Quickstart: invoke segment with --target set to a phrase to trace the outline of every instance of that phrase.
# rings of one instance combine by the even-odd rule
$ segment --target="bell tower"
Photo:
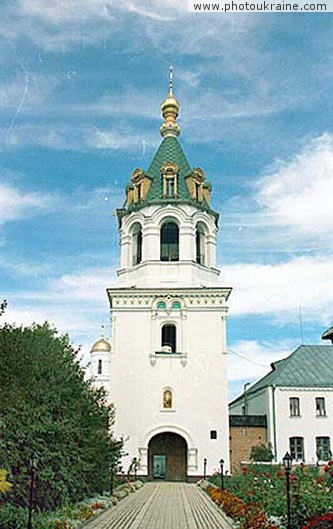
[[[180,127],[177,120],[181,106],[173,94],[173,73],[171,68],[169,91],[161,106],[163,121],[160,131],[162,139],[148,169],[135,168],[126,189],[126,202],[124,207],[117,210],[120,240],[120,264],[117,287],[108,289],[113,331],[110,359],[110,398],[116,405],[115,435],[125,438],[125,451],[129,454],[123,468],[128,468],[135,457],[138,462],[138,474],[153,479],[185,480],[196,478],[203,475],[203,459],[208,458],[207,471],[212,472],[221,458],[228,462],[229,454],[226,361],[226,320],[228,309],[227,302],[231,289],[220,285],[219,280],[220,271],[216,268],[216,243],[218,228],[218,215],[210,205],[211,185],[200,167],[191,168],[179,142]]]

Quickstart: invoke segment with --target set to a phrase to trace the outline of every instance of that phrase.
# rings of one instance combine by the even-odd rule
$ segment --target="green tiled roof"
[[[175,203],[185,202],[193,204],[200,209],[208,212],[214,216],[217,224],[219,215],[215,211],[211,209],[210,205],[204,200],[200,202],[191,197],[187,186],[186,179],[192,172],[192,170],[185,155],[177,137],[172,136],[168,136],[163,138],[159,147],[150,165],[148,170],[144,171],[145,175],[151,179],[151,183],[146,197],[138,203],[131,203],[128,208],[127,213],[139,209],[152,203]],[[169,162],[176,163],[179,169],[178,178],[178,191],[177,198],[169,197],[163,197],[163,186],[161,170],[162,166]],[[210,183],[206,181],[204,184],[205,187],[210,187]],[[126,214],[126,209],[122,209],[123,214]]]
[[[192,200],[188,190],[185,179],[191,172],[191,168],[188,162],[180,144],[177,138],[171,136],[163,139],[156,153],[146,174],[153,178],[146,200],[148,202],[159,200],[162,198],[162,183],[161,168],[165,163],[170,162],[176,163],[179,167],[178,190],[178,200]]]
[[[247,390],[248,394],[271,385],[286,387],[333,387],[333,376],[332,372],[333,358],[333,345],[301,345],[288,357],[272,364],[272,371],[265,376]]]

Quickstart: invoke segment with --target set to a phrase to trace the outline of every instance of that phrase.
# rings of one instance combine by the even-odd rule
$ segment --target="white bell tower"
[[[224,459],[228,469],[229,453],[226,360],[226,321],[228,309],[227,302],[231,289],[219,285],[219,271],[216,267],[216,243],[218,228],[218,215],[210,206],[211,186],[200,167],[191,168],[178,140],[180,130],[177,120],[180,107],[173,94],[171,69],[169,93],[161,106],[164,122],[161,128],[162,141],[148,169],[135,169],[126,190],[126,206],[118,211],[121,255],[117,287],[108,289],[111,310],[113,349],[110,353],[110,398],[116,408],[115,435],[125,439],[125,451],[129,454],[123,466],[128,469],[134,457],[138,462],[138,475],[147,476],[151,479],[190,480],[203,475],[203,459],[207,458],[207,473],[217,468],[220,458]]]

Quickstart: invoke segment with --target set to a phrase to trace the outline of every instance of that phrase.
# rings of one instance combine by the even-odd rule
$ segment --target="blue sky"
[[[230,397],[234,396],[245,383],[266,373],[271,362],[286,355],[300,343],[299,306],[302,310],[304,343],[320,343],[320,335],[332,322],[333,288],[332,200],[333,192],[333,14],[188,14],[185,0],[62,0],[47,3],[41,0],[4,1],[0,23],[0,151],[0,249],[1,297],[8,299],[7,321],[27,324],[48,319],[62,331],[67,331],[75,344],[81,344],[84,358],[88,358],[89,345],[99,336],[101,323],[108,326],[108,306],[104,289],[112,284],[118,263],[118,234],[113,210],[123,204],[125,184],[135,166],[147,167],[160,141],[160,104],[166,94],[169,63],[174,65],[176,94],[181,104],[181,143],[192,166],[202,166],[213,185],[213,206],[220,212],[219,263],[222,283],[234,287],[228,324],[230,359]]]

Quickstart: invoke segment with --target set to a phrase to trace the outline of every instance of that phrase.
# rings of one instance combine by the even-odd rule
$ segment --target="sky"
[[[23,325],[49,320],[81,349],[82,362],[88,362],[90,345],[99,337],[102,324],[109,330],[109,310],[105,290],[115,282],[119,248],[115,208],[123,205],[126,185],[135,167],[147,168],[159,144],[160,104],[167,92],[169,64],[174,66],[174,88],[180,104],[181,144],[192,167],[201,166],[213,186],[212,205],[220,213],[218,255],[222,285],[233,287],[228,325],[229,377],[230,399],[239,393],[245,383],[258,379],[270,369],[271,362],[286,356],[301,343],[320,344],[322,332],[332,324],[333,288],[333,14],[259,14],[188,13],[186,0],[16,0],[2,2],[0,29],[0,299],[8,299],[8,308],[1,320]]]

